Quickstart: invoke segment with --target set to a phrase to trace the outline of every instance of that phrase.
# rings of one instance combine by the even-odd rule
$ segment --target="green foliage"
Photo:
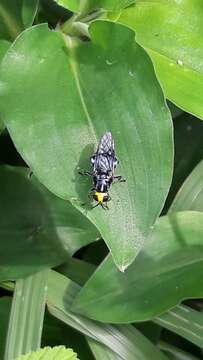
[[[203,9],[202,0],[8,0],[0,0],[0,359],[5,360],[41,359],[120,360],[197,360],[202,358],[203,300],[203,224],[203,146],[202,64],[203,52],[202,31]],[[111,198],[106,211],[88,194],[98,176],[81,177],[80,171],[93,171],[89,158],[95,152],[102,134],[110,131],[114,139],[116,156],[120,160],[114,175],[120,175],[127,181],[122,183],[113,179],[109,191]]]
[[[16,282],[10,315],[4,359],[7,360],[16,358],[19,355],[24,354],[31,350],[37,350],[40,346],[43,320],[44,316],[45,303],[47,288],[48,271],[44,270],[32,276],[19,280]]]
[[[58,265],[65,261],[66,259],[80,248],[88,243],[97,239],[99,235],[96,230],[87,219],[80,214],[69,202],[62,200],[49,192],[33,177],[30,180],[28,171],[22,168],[4,167],[0,167],[0,192],[1,196],[0,209],[0,236],[2,239],[6,237],[6,241],[0,241],[0,280],[19,279],[40,270]]]
[[[202,242],[203,224],[203,214],[196,212],[180,212],[161,218],[156,224],[152,235],[136,259],[136,260],[126,272],[122,274],[113,266],[111,257],[108,257],[82,289],[74,303],[73,310],[78,311],[87,316],[96,320],[113,323],[117,323],[143,321],[151,319],[177,304],[182,300],[188,297],[203,297],[203,290],[201,285],[203,257],[203,246]],[[131,290],[136,288],[136,292]],[[189,276],[192,272],[193,276]]]
[[[3,103],[0,107],[3,118],[18,149],[35,174],[44,185],[61,198],[70,200],[74,206],[84,213],[83,203],[87,201],[87,194],[90,183],[83,181],[78,173],[78,169],[85,169],[89,166],[87,161],[94,150],[100,135],[110,129],[116,138],[116,147],[120,162],[119,170],[127,179],[127,186],[118,184],[113,187],[111,192],[113,200],[108,213],[98,208],[91,212],[88,205],[85,214],[98,229],[109,248],[116,264],[122,271],[131,264],[143,245],[146,238],[163,205],[171,180],[173,157],[171,120],[151,63],[145,52],[134,42],[134,32],[122,26],[108,22],[96,21],[90,27],[92,43],[82,43],[74,39],[64,37],[62,33],[48,30],[47,25],[40,25],[24,32],[9,50],[2,63],[1,70],[2,90],[0,92]],[[11,106],[7,107],[7,101]]]
[[[49,348],[51,347],[46,347],[35,352],[32,352],[22,356],[21,356],[15,359],[17,360],[47,360],[45,359],[54,360],[79,360],[76,353],[74,353],[72,349],[67,349],[63,346],[57,346],[59,347]]]
[[[92,12],[92,11],[101,9],[104,10],[117,11],[122,9],[126,7],[135,2],[134,0],[89,0],[82,2],[84,1],[76,0],[53,0],[55,1],[61,6],[67,9],[80,14],[82,13],[84,15]]]
[[[31,26],[34,20],[37,10],[39,0],[1,0],[0,7],[0,39],[13,40],[21,33],[21,31],[27,27]]]
[[[117,21],[127,25],[134,29],[136,33],[136,38],[138,42],[147,49],[153,61],[156,71],[164,90],[166,97],[186,111],[191,113],[203,119],[202,98],[203,60],[202,34],[203,8],[203,4],[201,0],[178,0],[149,0],[151,1],[140,0],[132,7],[125,9],[120,15]]]

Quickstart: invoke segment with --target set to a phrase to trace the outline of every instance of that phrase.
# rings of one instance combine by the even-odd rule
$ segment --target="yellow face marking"
[[[96,192],[95,194],[97,198],[97,200],[99,203],[103,203],[103,199],[105,195],[106,196],[108,195],[105,193]]]

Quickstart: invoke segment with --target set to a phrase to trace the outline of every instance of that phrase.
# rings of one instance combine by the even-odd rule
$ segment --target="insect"
[[[101,138],[98,145],[96,152],[92,155],[90,159],[93,170],[92,172],[84,171],[79,174],[84,175],[91,177],[93,181],[93,187],[90,191],[89,196],[92,196],[97,203],[94,207],[101,205],[103,209],[108,209],[107,202],[111,200],[111,198],[109,194],[109,190],[112,183],[116,180],[121,182],[126,181],[122,176],[115,176],[114,173],[115,169],[119,162],[115,155],[114,145],[114,141],[111,132],[106,132]]]

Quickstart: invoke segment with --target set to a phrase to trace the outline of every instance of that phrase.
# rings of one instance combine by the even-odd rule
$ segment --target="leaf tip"
[[[120,271],[124,273],[125,271],[128,267],[128,265],[121,265],[119,268]]]

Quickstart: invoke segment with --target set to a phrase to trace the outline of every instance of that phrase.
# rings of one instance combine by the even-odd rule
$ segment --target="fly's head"
[[[97,203],[101,205],[106,204],[109,200],[110,202],[110,197],[108,193],[108,192],[103,193],[96,191],[95,192],[93,195],[93,198],[96,202],[97,200]]]

